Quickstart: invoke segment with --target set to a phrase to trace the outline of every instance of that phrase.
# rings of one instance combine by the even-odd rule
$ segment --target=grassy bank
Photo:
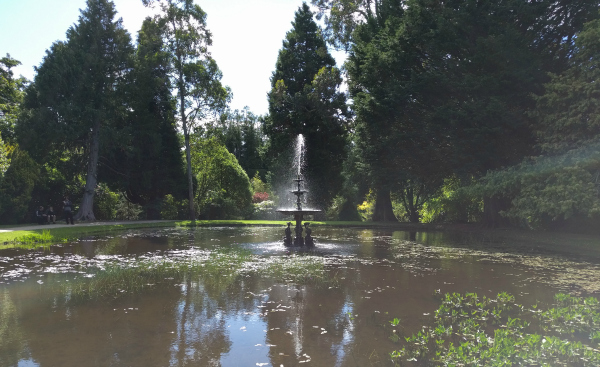
[[[47,226],[42,229],[28,230],[18,230],[19,226],[12,227],[10,232],[0,232],[0,248],[36,248],[42,246],[67,242],[85,237],[108,235],[131,229],[150,228],[181,227],[235,226],[285,226],[288,221],[248,220],[200,220],[195,222],[189,221],[132,222],[128,223],[99,225],[94,223],[80,223],[71,227],[57,227]],[[361,227],[367,228],[398,227],[398,224],[389,224],[369,222],[314,221],[310,221],[312,226]],[[4,225],[5,229],[10,228]]]
[[[81,224],[71,227],[61,227],[53,228],[49,225],[47,228],[32,230],[15,230],[8,232],[0,232],[0,246],[3,248],[34,248],[50,244],[66,242],[90,236],[99,236],[112,234],[124,231],[129,229],[165,227],[174,227],[179,225],[179,222],[174,221],[170,222],[137,223],[96,225],[87,224]]]

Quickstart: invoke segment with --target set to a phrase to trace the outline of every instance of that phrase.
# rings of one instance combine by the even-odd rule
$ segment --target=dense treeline
[[[313,201],[325,209],[327,219],[428,222],[479,222],[490,226],[513,225],[532,227],[593,226],[600,214],[599,97],[596,62],[600,57],[600,24],[597,1],[515,0],[496,2],[469,0],[311,0],[316,15],[306,3],[299,8],[283,43],[272,75],[268,115],[259,117],[248,110],[232,111],[226,108],[232,92],[220,82],[222,74],[208,49],[212,42],[204,11],[191,0],[145,0],[145,4],[159,3],[160,14],[145,20],[134,44],[109,0],[89,0],[77,23],[67,31],[66,40],[52,44],[31,83],[13,76],[11,69],[19,63],[8,55],[1,59],[0,110],[0,220],[5,223],[28,221],[38,205],[58,205],[66,194],[77,202],[77,219],[152,218],[271,218],[280,194],[274,188],[285,187],[292,141],[302,133],[306,142],[306,174]],[[349,55],[342,71],[337,68],[329,47],[345,49]],[[349,90],[343,91],[344,77]]]

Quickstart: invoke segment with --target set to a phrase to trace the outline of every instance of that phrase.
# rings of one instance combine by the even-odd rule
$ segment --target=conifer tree
[[[320,30],[315,21],[308,5],[304,3],[295,14],[292,30],[287,33],[271,79],[272,88],[268,95],[269,101],[269,114],[264,131],[269,138],[269,156],[275,161],[271,163],[275,169],[285,163],[276,160],[280,152],[288,150],[299,133],[304,135],[306,146],[306,174],[313,188],[311,195],[315,201],[328,204],[341,187],[341,173],[347,134],[347,117],[346,96],[338,90],[342,80],[339,70],[335,66],[335,61],[328,51]],[[289,171],[289,166],[280,168]]]
[[[175,117],[176,111],[174,98],[171,93],[171,85],[168,74],[169,54],[165,51],[160,27],[148,17],[143,23],[138,36],[138,43],[134,62],[135,66],[130,79],[128,96],[130,109],[125,130],[127,134],[125,145],[113,150],[107,169],[100,171],[105,176],[112,176],[112,181],[118,180],[122,189],[130,201],[146,206],[147,217],[154,219],[158,217],[158,203],[166,194],[171,194],[179,200],[184,198],[186,183],[180,143],[177,133]]]
[[[27,91],[25,105],[27,109],[23,120],[17,127],[19,131],[18,135],[23,145],[41,161],[68,159],[79,156],[86,170],[84,191],[76,219],[94,221],[95,217],[93,211],[94,194],[98,180],[98,165],[100,154],[111,142],[101,138],[105,131],[121,126],[125,115],[126,107],[123,103],[123,86],[131,67],[131,57],[133,53],[130,36],[123,27],[121,19],[115,20],[116,12],[113,2],[109,0],[88,0],[86,9],[81,12],[78,23],[68,29],[66,42],[60,41],[53,44],[37,71],[34,83]]]

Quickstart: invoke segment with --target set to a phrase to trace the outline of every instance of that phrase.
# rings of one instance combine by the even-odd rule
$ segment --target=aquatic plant
[[[444,366],[502,366],[519,365],[542,366],[559,365],[582,366],[600,366],[600,351],[598,347],[600,340],[600,303],[594,297],[584,298],[561,294],[555,295],[555,305],[545,311],[538,309],[538,304],[529,309],[515,302],[514,296],[502,292],[495,298],[479,297],[474,293],[453,293],[444,295],[440,305],[434,316],[433,326],[423,326],[422,330],[404,338],[404,346],[389,353],[391,360],[398,366],[403,365],[405,361],[420,362],[427,365]],[[396,327],[399,323],[395,319],[389,322]],[[395,332],[390,338],[396,340]]]
[[[35,244],[35,245],[47,243],[55,241],[55,237],[49,231],[45,230],[40,233],[33,233],[19,237],[15,238],[13,242],[16,244],[25,245],[30,245]]]
[[[145,289],[187,280],[202,281],[206,287],[214,289],[225,289],[243,275],[255,275],[268,277],[277,281],[318,285],[335,283],[338,278],[329,275],[325,268],[326,260],[320,257],[307,255],[295,255],[282,258],[262,257],[253,255],[247,250],[224,249],[216,251],[206,251],[190,250],[190,252],[180,251],[168,256],[141,257],[124,259],[117,258],[112,262],[103,263],[89,270],[86,275],[61,284],[62,292],[76,299],[89,298],[112,297],[139,292]]]
[[[160,256],[145,258],[131,258],[124,261],[117,261],[94,268],[84,276],[62,285],[63,292],[71,294],[72,298],[82,298],[117,297],[123,294],[136,293],[146,288],[150,288],[162,284],[170,284],[183,281],[187,277],[195,279],[202,279],[213,286],[232,278],[238,275],[242,268],[243,264],[252,257],[248,251],[222,251],[220,252],[203,252],[195,256],[187,258],[168,257]]]

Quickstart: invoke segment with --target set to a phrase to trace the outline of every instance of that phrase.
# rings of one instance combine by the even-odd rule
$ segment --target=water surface
[[[600,292],[600,260],[593,256],[565,256],[566,251],[547,251],[540,242],[507,243],[505,239],[452,233],[320,228],[313,229],[318,246],[312,251],[290,250],[281,245],[282,229],[270,227],[218,228],[135,230],[114,238],[88,239],[39,251],[0,250],[0,366],[380,366],[389,365],[387,354],[398,346],[389,339],[389,328],[382,327],[394,318],[401,318],[399,333],[410,336],[430,320],[439,303],[439,295],[448,292],[474,292],[492,297],[505,290],[525,304],[550,301],[556,292],[598,296]],[[85,279],[109,264],[133,264],[140,259],[166,258],[181,261],[226,248],[248,251],[262,259],[286,259],[296,256],[315,256],[324,261],[332,282],[305,284],[274,280],[258,272],[250,271],[217,286],[202,279],[187,277],[182,281],[168,279],[134,294],[127,293],[96,299],[74,299],[69,292],[69,284]]]

